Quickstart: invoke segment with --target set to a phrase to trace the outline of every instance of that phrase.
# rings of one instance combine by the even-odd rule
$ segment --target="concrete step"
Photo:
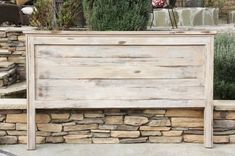
[[[25,82],[16,83],[7,87],[1,87],[0,90],[0,98],[5,98],[9,97],[13,98],[14,97],[21,96],[25,97],[26,95],[26,91],[27,85],[26,87],[26,82],[24,81]]]

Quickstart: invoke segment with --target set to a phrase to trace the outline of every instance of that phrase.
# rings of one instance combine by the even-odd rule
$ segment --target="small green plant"
[[[149,0],[83,0],[83,6],[87,24],[90,29],[92,30],[101,31],[108,31],[106,30],[115,31],[135,31],[144,30],[148,27],[147,26],[149,16],[150,2]]]
[[[52,30],[56,29],[63,30],[75,27],[82,27],[83,25],[83,21],[82,23],[83,17],[83,9],[81,0],[65,0],[61,3],[57,3],[57,1],[55,0],[37,0],[35,4],[34,5],[35,8],[32,15],[31,14],[30,23],[31,25],[39,28],[40,29],[45,29]]]
[[[213,7],[220,8],[220,9],[224,6],[225,0],[205,0],[205,2],[204,2],[206,7]]]
[[[214,95],[215,99],[220,99],[235,100],[235,36],[231,34],[220,34],[216,37],[215,42],[215,57],[214,86]]]

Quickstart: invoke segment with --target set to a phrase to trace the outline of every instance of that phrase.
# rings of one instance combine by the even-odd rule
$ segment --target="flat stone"
[[[222,111],[220,112],[214,112],[213,114],[213,118],[216,119],[226,119],[227,113],[227,112]]]
[[[111,134],[109,133],[92,133],[92,137],[97,138],[107,138],[111,136]]]
[[[140,132],[138,131],[111,131],[111,137],[120,138],[136,138],[140,136]]]
[[[70,135],[91,135],[91,134],[90,130],[86,130],[84,131],[71,131],[67,133]]]
[[[106,116],[105,120],[105,124],[123,124],[123,116]]]
[[[228,136],[213,136],[213,142],[217,144],[223,144],[231,142],[230,141],[230,137]]]
[[[148,118],[147,117],[133,116],[126,116],[124,120],[124,123],[128,125],[138,126],[143,125],[147,123],[148,123]]]
[[[95,113],[86,113],[83,115],[87,118],[100,118],[104,117],[104,114],[102,113],[97,113],[99,114]]]
[[[37,126],[40,131],[51,132],[61,132],[62,130],[62,125],[58,124],[37,124]]]
[[[87,135],[66,135],[68,136],[64,136],[65,142],[67,143],[71,143],[86,144],[91,144],[92,143],[92,139],[90,138],[86,138],[89,136]]]
[[[98,144],[118,144],[119,143],[119,139],[117,138],[92,138],[93,143]]]
[[[117,125],[99,125],[99,129],[102,129],[113,130],[117,129]]]
[[[183,132],[185,133],[183,134],[190,134],[201,135],[205,134],[203,132],[203,130],[187,130]]]
[[[125,144],[139,143],[146,143],[147,141],[147,137],[139,137],[141,138],[129,139],[122,139],[121,138],[120,143]]]
[[[52,137],[47,137],[46,140],[47,143],[63,143],[64,142],[64,138],[60,136],[54,137],[56,136]]]
[[[171,117],[192,117],[199,118],[203,118],[203,110],[199,110],[185,109],[168,109],[166,113],[166,116]]]
[[[159,136],[156,137],[154,136],[150,136],[149,139],[150,142],[153,143],[181,143],[182,141],[182,137],[166,137],[162,136],[164,137],[161,136],[157,137]]]
[[[161,119],[155,120],[151,120],[148,125],[151,126],[155,126],[162,127],[171,126],[171,123],[169,119],[167,118],[163,118]]]
[[[96,133],[110,133],[110,130],[102,130],[96,129],[98,130],[91,130],[91,132]]]
[[[4,115],[0,114],[0,122],[1,122],[6,119],[6,115]]]
[[[6,121],[6,122],[13,123],[26,123],[27,121],[27,115],[25,114],[7,114]],[[47,114],[36,114],[36,123],[49,123],[50,121],[50,116]]]
[[[116,131],[117,130],[122,130],[126,131],[124,130],[130,131],[134,131],[138,130],[139,127],[135,126],[125,125],[117,125]]]
[[[80,121],[76,121],[76,123],[81,124],[103,124],[104,122],[102,118],[86,118]]]
[[[69,119],[70,115],[69,113],[63,113],[59,114],[51,114],[52,121],[53,120],[64,120]]]
[[[214,131],[214,133],[212,134],[217,135],[231,135],[235,134],[235,130],[228,130],[224,131]]]
[[[203,124],[204,120],[201,118],[171,118],[172,127],[201,127],[205,126]]]
[[[146,126],[142,126],[141,125],[140,130],[145,131],[167,131],[171,129],[171,127],[156,127]]]
[[[204,136],[202,135],[184,135],[183,138],[184,142],[191,143],[203,143],[204,139]]]
[[[166,112],[166,110],[152,109],[147,109],[143,111],[144,114],[157,115],[164,115]]]
[[[5,38],[7,35],[5,31],[0,31],[0,38]]]
[[[8,41],[17,41],[18,40],[18,36],[14,35],[10,35],[12,36],[8,36]]]
[[[62,126],[69,126],[76,125],[76,122],[69,122],[65,123],[62,123]]]
[[[235,111],[230,111],[226,113],[226,117],[224,118],[231,120],[235,119]]]
[[[26,41],[26,36],[25,35],[22,35],[18,36],[18,41]]]
[[[214,120],[214,128],[222,128],[235,129],[235,121],[233,120]]]
[[[141,131],[141,136],[160,136],[161,134],[161,132],[159,131]]]
[[[55,136],[64,136],[68,134],[68,132],[56,132],[58,133],[53,133],[50,135]]]
[[[235,142],[235,135],[230,135],[230,143],[234,144]]]
[[[17,137],[15,136],[1,136],[0,139],[0,144],[16,144],[17,142]]]
[[[0,131],[0,136],[5,136],[6,135],[6,131]]]
[[[0,123],[0,130],[15,130],[16,126],[15,124],[11,123]]]
[[[183,132],[184,131],[166,131],[162,132],[163,134],[163,136],[181,136]]]
[[[27,136],[19,136],[18,138],[18,142],[21,144],[27,144]],[[37,136],[36,139],[36,143],[39,144],[44,144],[45,142],[45,137],[43,137]]]
[[[11,136],[26,136],[27,135],[27,131],[7,131],[7,134]]]
[[[74,121],[79,120],[83,120],[84,118],[83,114],[71,114],[70,119],[72,120],[76,120]]]
[[[98,127],[98,125],[96,124],[87,124],[85,125],[78,125],[68,126],[64,126],[64,131],[71,131],[86,130],[97,129]]]
[[[37,136],[48,137],[46,136],[51,136],[51,132],[37,131],[36,134]]]

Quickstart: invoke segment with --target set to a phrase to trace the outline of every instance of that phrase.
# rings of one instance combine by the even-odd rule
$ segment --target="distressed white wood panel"
[[[37,51],[36,56],[36,57],[53,58],[58,58],[56,57],[63,58],[162,58],[160,59],[169,58],[193,58],[200,59],[204,58],[205,46],[199,45],[201,46],[190,45],[186,46],[182,45],[178,46],[174,46],[170,45],[166,46],[115,46],[109,46],[81,45],[74,46],[72,45],[36,45],[35,47],[35,51]]]
[[[111,108],[138,108],[136,109],[143,108],[193,108],[204,108],[206,104],[206,100],[72,100],[50,101],[38,100],[34,102],[36,106],[37,109],[44,109],[65,108],[106,108],[104,109]],[[47,104],[50,103],[49,105]]]
[[[54,87],[58,86],[63,87],[81,87],[85,88],[104,87],[115,87],[120,86],[128,88],[140,88],[144,86],[145,87],[151,88],[169,86],[180,86],[178,87],[185,86],[199,86],[203,87],[205,83],[201,80],[195,79],[151,79],[147,81],[149,83],[146,83],[146,80],[144,79],[96,79],[86,80],[82,79],[82,80],[77,79],[72,80],[62,79],[37,79],[37,87],[44,86],[50,86]]]
[[[121,86],[119,87],[95,87],[91,88],[81,87],[82,88],[77,87],[73,87],[47,86],[40,86],[39,88],[38,86],[37,96],[37,100],[77,100],[81,99],[83,100],[87,99],[100,100],[104,99],[113,100],[117,99],[115,100],[140,99],[157,99],[155,100],[162,99],[205,99],[204,94],[204,87],[181,87],[163,86],[159,87],[147,88],[144,85],[140,88],[125,88]]]
[[[143,65],[147,65],[155,67],[158,66],[169,66],[167,67],[176,66],[202,66],[204,62],[201,54],[201,57],[183,58],[185,57],[177,58],[53,58],[49,57],[45,58],[37,58],[36,64],[38,64],[46,66],[55,66],[80,67],[84,67],[111,66],[116,65],[120,66],[120,65],[124,66]]]
[[[204,76],[204,68],[201,66],[196,67],[192,66],[182,67],[154,67],[149,65],[139,66],[141,65],[127,66],[109,66],[87,67],[64,67],[62,66],[58,67],[48,66],[44,66],[39,64],[36,68],[36,78],[43,79],[76,79],[80,78],[87,79],[101,78],[114,79],[123,79],[127,78],[127,79],[131,78],[135,79],[142,78],[151,79],[155,78],[178,79],[202,79]]]

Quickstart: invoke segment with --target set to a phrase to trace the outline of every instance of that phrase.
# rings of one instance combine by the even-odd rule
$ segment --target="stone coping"
[[[16,27],[10,26],[8,27],[0,27],[0,31],[11,32],[20,32],[27,31],[31,31],[36,29],[37,28],[28,26]]]
[[[27,100],[22,98],[23,99],[0,99],[0,109],[4,110],[17,109],[27,109]]]
[[[234,111],[235,109],[235,100],[214,100],[214,104],[215,110],[229,111],[230,110]]]
[[[5,108],[5,110],[14,109],[27,109],[27,99],[23,99],[24,98],[20,99],[0,99],[0,109],[4,110]],[[228,111],[235,111],[235,100],[214,100],[214,104],[215,110]]]

